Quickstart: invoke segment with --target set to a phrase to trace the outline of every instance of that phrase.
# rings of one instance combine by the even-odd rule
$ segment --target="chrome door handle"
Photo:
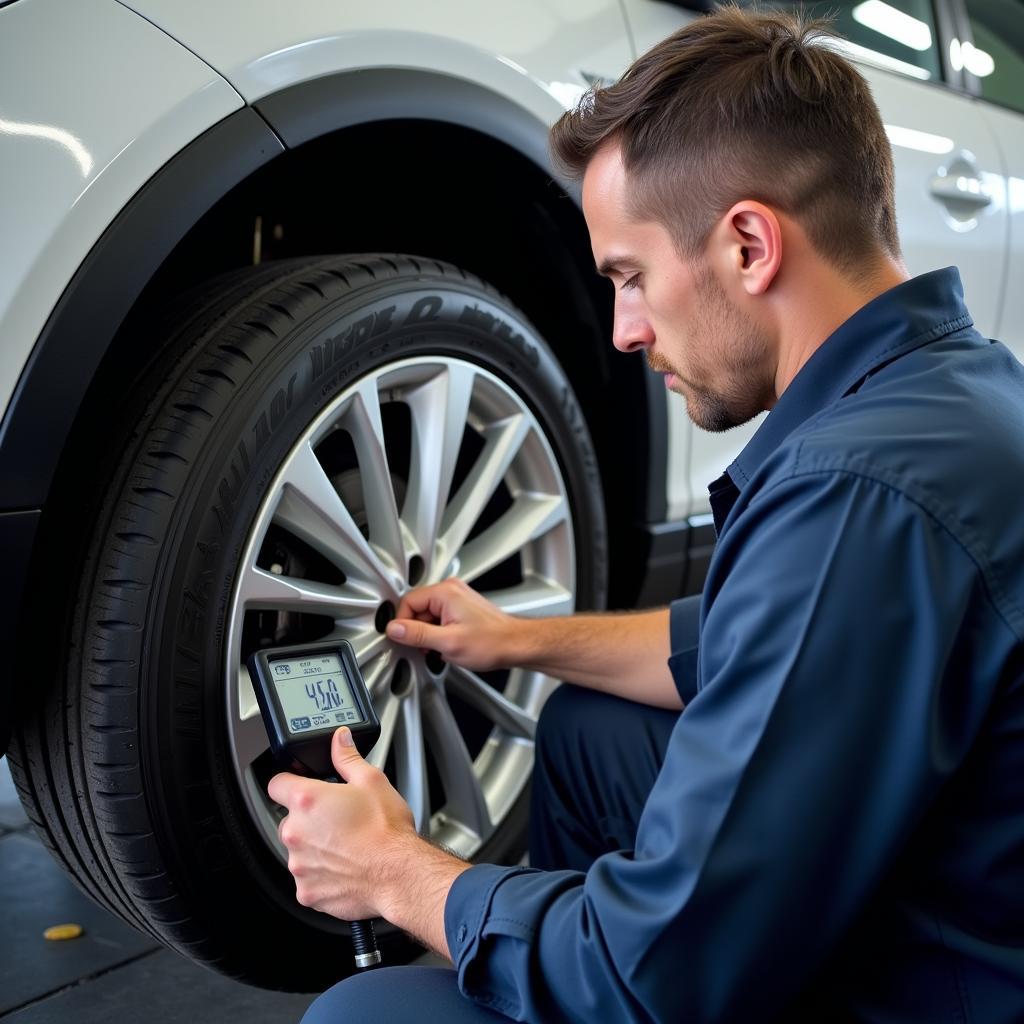
[[[953,202],[980,209],[992,204],[992,196],[985,190],[983,182],[975,175],[958,174],[954,173],[943,175],[937,174],[930,179],[930,193],[942,202]]]

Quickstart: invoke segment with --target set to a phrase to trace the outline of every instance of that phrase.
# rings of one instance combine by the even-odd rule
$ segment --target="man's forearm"
[[[382,915],[393,924],[407,932],[427,947],[442,956],[451,959],[444,926],[444,910],[449,891],[456,878],[472,865],[417,837],[411,837],[398,843],[387,855],[385,870],[388,878]]]
[[[541,619],[523,618],[508,614],[459,579],[453,578],[404,594],[395,619],[386,626],[389,639],[406,646],[434,650],[453,663],[474,671],[520,666],[537,670],[561,679],[659,707],[678,709],[683,707],[667,664],[670,651],[671,614],[668,608],[636,613],[584,614],[561,618]]]
[[[563,680],[658,707],[680,708],[682,703],[667,664],[670,651],[669,612],[668,608],[636,613],[579,614],[574,616],[542,619],[516,619],[509,641],[508,661],[512,664],[539,671]]]

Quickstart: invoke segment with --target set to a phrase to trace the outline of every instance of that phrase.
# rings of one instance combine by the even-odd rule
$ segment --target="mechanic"
[[[828,43],[821,24],[727,8],[685,27],[640,58],[617,84],[597,89],[552,129],[556,157],[583,180],[583,205],[598,266],[616,286],[613,342],[620,351],[643,353],[703,429],[722,431],[771,410],[751,442],[709,490],[718,540],[703,595],[656,611],[529,621],[508,617],[456,580],[407,593],[387,635],[475,670],[522,664],[568,681],[550,698],[538,730],[529,866],[468,865],[417,836],[408,807],[386,779],[337,734],[332,754],[347,787],[277,775],[269,793],[289,810],[281,828],[300,903],[347,920],[381,915],[453,961],[456,968],[390,967],[341,982],[312,1004],[305,1021],[763,1021],[1024,1021],[1024,646],[1024,369],[1005,348],[974,331],[954,267],[910,278],[902,262],[896,227],[891,149],[865,80]]]

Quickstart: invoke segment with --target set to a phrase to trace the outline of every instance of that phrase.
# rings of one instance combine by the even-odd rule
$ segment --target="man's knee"
[[[588,750],[601,749],[608,743],[616,743],[616,737],[640,724],[655,710],[625,699],[564,682],[549,697],[540,715],[536,735],[537,758],[543,763],[559,763],[568,757],[570,763],[578,763]]]
[[[541,711],[536,732],[536,742],[539,749],[545,749],[551,745],[561,743],[573,727],[573,721],[578,718],[578,708],[587,693],[584,689],[573,684],[563,683],[548,698]]]
[[[551,694],[541,713],[536,734],[535,791],[544,792],[545,782],[549,780],[560,789],[576,778],[589,788],[594,782],[593,765],[622,766],[627,766],[647,792],[659,770],[672,731],[679,717],[679,712],[646,706],[626,699],[570,684],[562,684]]]
[[[428,1024],[433,1021],[445,1024],[497,1024],[508,1019],[475,1005],[460,994],[454,970],[424,966],[406,966],[386,968],[355,975],[329,989],[313,1002],[302,1019],[301,1024],[344,1024],[349,1021],[386,1021],[390,1024]]]
[[[595,738],[595,732],[600,730],[600,722],[603,716],[594,714],[594,706],[607,696],[573,684],[563,683],[550,695],[541,712],[536,732],[536,761],[540,771],[550,767],[560,776],[571,765],[578,765]]]
[[[364,976],[371,980],[369,986],[361,980],[363,976],[357,975],[333,986],[320,995],[308,1008],[301,1020],[301,1024],[338,1024],[342,1021],[349,1020],[364,1019],[368,1004],[373,998],[371,971]]]

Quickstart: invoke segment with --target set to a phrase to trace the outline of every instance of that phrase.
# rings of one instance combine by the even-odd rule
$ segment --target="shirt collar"
[[[857,388],[870,373],[918,347],[947,334],[974,324],[964,304],[962,283],[957,268],[947,267],[905,281],[871,300],[836,329],[802,367],[744,449],[728,469],[729,476],[741,490],[767,458],[801,424]]]

